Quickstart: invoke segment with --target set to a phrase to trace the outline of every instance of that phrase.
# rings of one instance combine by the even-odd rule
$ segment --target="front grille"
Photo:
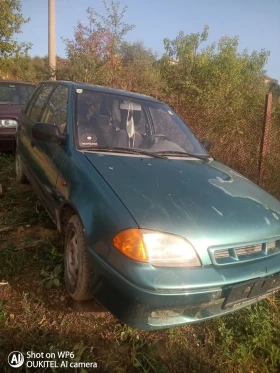
[[[253,260],[255,259],[280,253],[280,240],[259,244],[242,246],[240,247],[234,247],[226,249],[213,249],[215,248],[210,249],[210,253],[212,260],[217,264],[228,264],[236,262]]]
[[[225,250],[216,250],[215,253],[215,257],[216,259],[228,257],[230,256],[229,252],[226,248]]]
[[[270,242],[266,244],[267,246],[268,251],[270,249],[275,249],[276,247],[277,242],[275,240],[274,242]]]
[[[237,256],[245,255],[249,255],[262,251],[262,244],[258,244],[260,245],[255,245],[245,246],[235,249]]]

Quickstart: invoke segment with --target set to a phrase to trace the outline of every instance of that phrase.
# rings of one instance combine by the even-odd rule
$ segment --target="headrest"
[[[109,120],[108,116],[102,115],[98,115],[96,119],[97,119],[97,123],[99,127],[105,127],[109,126],[110,122],[109,124]]]

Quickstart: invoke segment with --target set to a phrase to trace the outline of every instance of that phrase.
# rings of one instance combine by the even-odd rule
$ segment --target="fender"
[[[63,164],[58,177],[56,186],[59,203],[56,212],[57,227],[62,232],[63,230],[61,218],[63,210],[66,206],[74,211],[79,216],[84,227],[90,250],[93,250],[104,258],[107,258],[113,237],[121,230],[131,228],[139,228],[136,222],[124,204],[92,164],[88,160],[82,152],[77,151],[69,152]]]

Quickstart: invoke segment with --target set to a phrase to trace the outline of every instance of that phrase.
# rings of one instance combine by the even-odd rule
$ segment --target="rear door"
[[[48,84],[42,83],[36,88],[31,97],[29,101],[26,105],[21,114],[19,118],[19,123],[17,133],[17,147],[22,159],[25,172],[30,181],[32,185],[37,191],[38,187],[35,177],[34,171],[33,171],[35,167],[33,155],[34,155],[34,143],[32,137],[32,128],[34,124],[40,120],[42,111],[52,90],[54,89],[54,84]]]
[[[65,145],[59,145],[53,142],[48,142],[40,140],[36,140],[32,139],[34,145],[33,150],[33,164],[35,165],[34,170],[36,180],[40,189],[40,198],[54,221],[55,219],[55,207],[58,202],[55,186],[60,169],[67,154],[68,149],[67,138]],[[66,134],[68,117],[68,103],[69,89],[67,85],[57,84],[49,96],[47,101],[43,108],[40,117],[40,122],[47,123],[51,126],[55,124],[59,127],[61,133]]]

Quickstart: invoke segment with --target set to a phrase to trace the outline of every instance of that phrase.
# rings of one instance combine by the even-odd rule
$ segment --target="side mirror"
[[[35,139],[48,142],[52,142],[58,144],[63,144],[65,141],[65,135],[61,134],[60,130],[58,126],[54,124],[42,123],[44,122],[40,122],[35,124],[32,128],[32,135]]]
[[[200,142],[204,149],[209,152],[211,148],[211,144],[212,145],[210,141],[206,140],[201,140],[201,142]]]

